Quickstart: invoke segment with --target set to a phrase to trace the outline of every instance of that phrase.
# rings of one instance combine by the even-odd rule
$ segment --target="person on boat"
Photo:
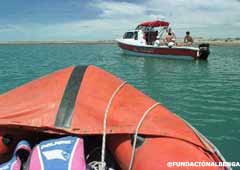
[[[168,33],[168,34],[163,41],[164,41],[165,45],[166,45],[170,48],[176,45],[175,39],[174,38],[171,32]]]
[[[187,30],[186,35],[184,38],[184,44],[188,46],[191,46],[193,43],[194,42],[192,37],[190,36],[190,32],[188,31]]]
[[[176,35],[174,31],[173,31],[171,27],[169,27],[166,29],[167,33],[171,33],[173,37],[173,40],[176,41]]]
[[[169,45],[167,44],[171,42],[175,43],[175,40],[171,32],[168,32],[167,36],[163,39],[165,40],[163,40],[166,45]]]

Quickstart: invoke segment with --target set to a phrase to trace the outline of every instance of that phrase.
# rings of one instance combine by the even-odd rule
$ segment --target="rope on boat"
[[[219,156],[222,161],[226,161],[222,154],[219,151],[210,141],[195,128],[188,122],[184,119],[175,114],[179,119],[183,120],[195,133],[199,138],[202,143],[213,153],[215,153]],[[138,124],[136,130],[134,134],[134,138],[133,142],[132,151],[130,162],[128,170],[132,170],[133,165],[134,161],[136,148],[136,144],[138,133],[139,130],[144,120],[148,113],[158,105],[161,103],[156,103],[150,107],[143,115]],[[228,166],[228,170],[232,170],[231,166],[230,169]]]
[[[187,124],[187,126],[191,128],[198,137],[205,147],[207,147],[208,150],[212,153],[216,153],[223,162],[227,162],[226,161],[224,157],[220,152],[216,146],[212,144],[213,143],[209,140],[200,132],[195,128],[187,121],[176,114],[175,114],[177,117]],[[232,168],[231,167],[227,167],[227,170],[232,170]]]
[[[148,114],[149,113],[157,106],[161,104],[160,103],[156,103],[154,104],[145,111],[140,120],[141,121],[139,121],[134,134],[134,137],[132,149],[131,157],[130,161],[129,166],[129,168],[127,169],[132,170],[132,167],[134,162],[136,147],[137,138],[139,131],[140,128],[145,118]]]
[[[113,100],[117,94],[127,82],[125,80],[124,82],[120,84],[114,92],[109,100],[109,101],[104,114],[103,130],[102,143],[101,158],[101,169],[99,170],[105,170],[106,163],[105,162],[105,156],[106,140],[106,133],[107,121],[108,113],[110,109],[113,102]]]

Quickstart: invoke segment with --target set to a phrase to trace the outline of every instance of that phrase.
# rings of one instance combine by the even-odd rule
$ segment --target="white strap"
[[[114,92],[111,97],[106,108],[104,115],[103,130],[102,143],[101,158],[101,170],[105,170],[106,163],[105,162],[105,156],[106,140],[106,133],[107,121],[108,113],[111,107],[113,100],[117,94],[127,82],[126,81],[122,83],[121,83]]]
[[[136,142],[139,130],[145,118],[148,114],[149,113],[158,105],[161,103],[156,103],[154,104],[149,108],[145,111],[138,124],[135,131],[134,136],[133,144],[132,149],[131,157],[129,167],[129,168],[127,169],[132,170],[132,167],[134,162],[136,147]]]

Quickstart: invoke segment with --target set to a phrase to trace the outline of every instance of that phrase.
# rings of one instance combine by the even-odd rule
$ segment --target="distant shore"
[[[0,45],[10,45],[8,44],[17,45],[23,45],[40,44],[113,44],[116,42],[113,40],[93,40],[89,41],[81,40],[77,40],[61,41],[53,41],[49,40],[51,41],[10,41],[0,42]]]
[[[221,46],[240,46],[240,38],[215,38],[209,39],[199,38],[195,38],[195,40],[194,40],[196,44],[205,43],[209,43],[210,45]]]
[[[88,45],[101,44],[116,44],[116,41],[114,40],[94,40],[90,41],[74,40],[70,40],[68,41],[12,41],[0,42],[0,45],[22,45],[47,44],[84,44]],[[209,43],[210,45],[219,46],[240,46],[240,38],[217,38],[211,39],[199,38],[195,38],[194,41],[195,44],[205,43]],[[177,42],[181,42],[183,38],[179,38],[178,40],[177,38]]]

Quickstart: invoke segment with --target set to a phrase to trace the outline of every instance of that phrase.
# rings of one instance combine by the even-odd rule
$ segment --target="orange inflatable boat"
[[[162,104],[158,103],[135,88],[127,83],[107,72],[94,66],[73,66],[45,76],[5,93],[0,96],[0,141],[0,161],[3,162],[11,156],[13,148],[19,140],[24,139],[30,140],[32,144],[36,143],[43,139],[56,136],[75,135],[88,138],[98,136],[101,140],[99,153],[101,156],[101,165],[103,168],[106,157],[106,150],[110,151],[114,159],[117,163],[120,169],[125,170],[129,169],[136,170],[155,170],[178,169],[229,169],[226,167],[212,166],[224,161],[224,159],[216,148],[208,140],[189,124],[175,114],[166,109]],[[179,162],[188,163],[199,162],[212,163],[211,166],[207,164],[195,164],[195,166],[180,165]]]

